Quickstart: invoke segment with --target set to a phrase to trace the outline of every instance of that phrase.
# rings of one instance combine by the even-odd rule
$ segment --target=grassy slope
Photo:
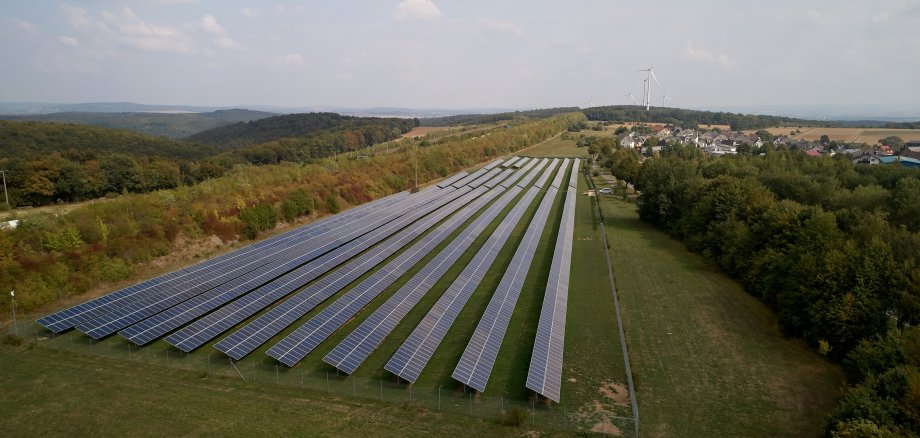
[[[0,436],[183,436],[188,435],[289,436],[293,435],[332,436],[358,435],[373,430],[375,436],[429,436],[433,434],[452,436],[464,434],[508,435],[522,431],[463,416],[439,414],[398,404],[328,395],[315,391],[254,385],[240,380],[202,378],[200,373],[87,355],[53,351],[41,348],[26,351],[3,346],[0,350],[0,382],[4,395],[0,400]]]
[[[698,255],[688,252],[681,244],[638,219],[634,205],[605,196],[603,203],[614,271],[621,302],[636,384],[643,435],[650,436],[815,436],[820,433],[823,419],[836,403],[843,376],[839,369],[806,347],[783,336],[778,329],[776,317],[768,308]]]

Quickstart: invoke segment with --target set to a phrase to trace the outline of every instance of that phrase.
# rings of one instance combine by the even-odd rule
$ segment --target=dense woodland
[[[325,132],[338,131],[345,133],[361,133],[363,138],[346,138],[342,141],[353,149],[397,138],[417,125],[418,120],[399,118],[382,118],[345,116],[334,113],[310,113],[278,116],[247,122],[240,122],[204,131],[188,137],[189,142],[210,145],[224,150],[237,149],[287,138],[303,138]]]
[[[576,107],[561,107],[555,108],[488,114],[471,114],[420,119],[421,126],[440,127],[464,125],[485,124],[495,123],[523,118],[535,118],[550,117],[555,115],[576,112],[580,110]]]
[[[663,107],[652,107],[647,112],[644,106],[630,105],[607,106],[587,108],[582,111],[590,121],[605,121],[617,123],[633,122],[642,123],[662,123],[685,127],[695,127],[701,125],[729,125],[732,130],[752,130],[780,126],[838,126],[839,122],[823,122],[786,117],[763,115],[749,115],[725,112],[702,111]]]
[[[666,145],[660,157],[649,159],[639,166],[636,152],[616,148],[615,140],[591,142],[607,166],[620,178],[634,183],[641,194],[638,205],[640,217],[684,241],[690,250],[702,253],[776,311],[782,332],[806,342],[845,367],[854,383],[827,423],[828,434],[840,436],[914,436],[920,434],[920,230],[920,171],[894,166],[857,166],[845,158],[814,158],[797,151],[767,148],[765,157],[746,154],[716,158],[703,158],[694,147]],[[878,435],[863,435],[869,431],[878,431]]]
[[[83,124],[109,128],[130,130],[153,136],[163,136],[175,139],[184,138],[202,131],[237,122],[246,122],[279,115],[274,113],[241,109],[228,109],[199,113],[105,112],[59,112],[47,114],[0,116],[1,120]]]
[[[39,206],[59,202],[71,202],[129,193],[141,193],[193,184],[220,176],[236,166],[249,164],[262,165],[289,162],[301,163],[360,149],[379,143],[396,139],[416,124],[410,119],[355,118],[325,113],[279,116],[250,123],[241,123],[205,132],[199,140],[217,145],[213,146],[144,135],[136,132],[83,125],[31,122],[0,121],[0,168],[6,171],[11,206]],[[229,141],[221,146],[220,141],[238,134],[242,136],[239,141]],[[266,143],[246,146],[253,141],[264,138],[277,139]]]
[[[571,123],[585,118],[579,112],[559,117],[521,121],[490,129],[487,135],[460,135],[444,137],[436,141],[404,139],[394,143],[390,152],[359,159],[332,158],[306,163],[286,163],[266,166],[238,165],[221,176],[203,182],[145,194],[130,194],[113,199],[82,206],[62,215],[36,213],[22,218],[19,228],[0,232],[0,289],[17,291],[16,297],[19,309],[27,312],[62,298],[82,294],[94,288],[107,288],[113,282],[150,277],[153,260],[188,246],[189,241],[204,241],[214,235],[225,243],[257,237],[281,224],[302,221],[304,216],[316,217],[410,188],[415,174],[415,153],[418,158],[418,180],[423,183],[451,174],[465,168],[518,150],[556,135]]]

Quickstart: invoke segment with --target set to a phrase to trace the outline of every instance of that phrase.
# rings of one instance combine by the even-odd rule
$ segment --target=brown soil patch
[[[621,406],[627,406],[629,403],[629,396],[626,388],[623,384],[608,381],[598,389],[607,399],[608,399]]]
[[[413,129],[406,133],[402,135],[402,138],[412,138],[423,137],[427,135],[428,133],[446,129],[449,129],[445,127],[414,127]]]
[[[610,422],[606,420],[597,423],[590,429],[594,432],[611,435],[618,436],[623,435],[620,429]]]

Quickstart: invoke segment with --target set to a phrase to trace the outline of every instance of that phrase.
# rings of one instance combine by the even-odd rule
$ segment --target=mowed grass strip
[[[0,436],[177,436],[200,435],[227,436],[344,436],[365,435],[371,430],[374,436],[458,436],[470,434],[485,436],[521,435],[526,430],[501,426],[494,422],[460,415],[439,414],[426,409],[359,398],[328,395],[318,391],[255,385],[239,380],[202,377],[201,373],[115,359],[37,348],[31,349],[0,346],[0,384],[4,395],[0,399]]]
[[[837,402],[844,377],[840,369],[805,346],[781,335],[775,315],[765,305],[745,292],[742,287],[700,256],[687,251],[683,245],[639,219],[634,205],[604,195],[601,201],[611,248],[612,263],[621,304],[635,381],[643,436],[819,436],[824,419]]]

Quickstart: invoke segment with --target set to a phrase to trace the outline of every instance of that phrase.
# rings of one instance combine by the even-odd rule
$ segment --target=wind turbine
[[[657,84],[658,80],[654,73],[652,67],[647,68],[649,69],[641,69],[636,71],[643,71],[648,72],[648,77],[645,81],[645,102],[646,110],[649,111],[650,101],[650,97],[651,79],[654,79]]]
[[[637,104],[637,100],[631,92],[629,92],[629,93],[618,96],[621,97],[630,97],[628,98],[632,101],[633,105],[636,105]]]

